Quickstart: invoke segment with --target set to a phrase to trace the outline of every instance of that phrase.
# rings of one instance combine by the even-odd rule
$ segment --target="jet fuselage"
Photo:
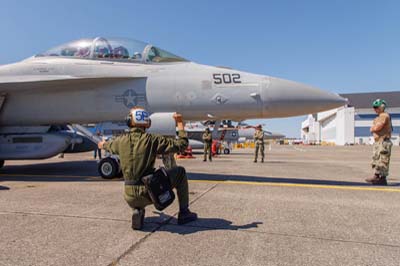
[[[15,126],[74,123],[91,123],[105,121],[118,121],[135,105],[143,106],[151,112],[181,112],[185,118],[190,120],[225,119],[243,120],[253,118],[264,118],[283,117],[311,113],[336,107],[343,103],[343,99],[336,95],[290,81],[233,70],[196,64],[191,62],[184,62],[152,64],[129,63],[114,61],[61,58],[37,57],[18,63],[0,67],[0,92],[5,99],[0,111],[0,126]]]

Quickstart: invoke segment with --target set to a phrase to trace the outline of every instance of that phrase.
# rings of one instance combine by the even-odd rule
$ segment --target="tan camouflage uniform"
[[[388,113],[382,112],[378,117],[373,120],[373,126],[379,123],[383,123],[383,128],[379,132],[373,133],[374,138],[375,142],[373,146],[372,168],[375,170],[375,174],[378,174],[385,177],[389,175],[389,166],[391,154],[392,143],[390,139],[391,137],[392,127],[390,117]]]

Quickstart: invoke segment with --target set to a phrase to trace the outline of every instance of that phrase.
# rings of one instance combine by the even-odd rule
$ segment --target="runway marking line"
[[[400,193],[400,189],[395,189],[379,187],[365,187],[351,186],[329,185],[306,184],[284,183],[262,182],[240,181],[228,181],[203,180],[189,180],[190,182],[197,183],[206,183],[227,184],[242,185],[265,186],[288,187],[296,187],[311,188],[332,189],[347,190],[370,191],[396,192]]]
[[[383,187],[367,187],[339,185],[328,185],[308,184],[286,183],[265,182],[247,181],[235,181],[227,180],[223,181],[213,180],[193,180],[189,179],[189,182],[194,183],[222,184],[242,185],[259,186],[291,187],[310,188],[331,189],[346,190],[369,191],[394,192],[400,193],[400,189],[387,188]],[[39,175],[17,174],[0,174],[0,177],[14,176],[15,177],[21,176],[22,177],[46,177],[69,178],[79,178],[96,179],[101,177],[95,176],[86,176],[64,175]],[[110,181],[119,181],[115,179],[113,180],[101,179],[101,181],[109,182]]]

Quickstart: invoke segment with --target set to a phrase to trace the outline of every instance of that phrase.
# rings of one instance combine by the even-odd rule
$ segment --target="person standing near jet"
[[[206,162],[207,160],[207,155],[208,153],[208,158],[211,163],[212,161],[212,150],[211,152],[212,144],[212,133],[211,133],[209,128],[207,127],[205,130],[205,131],[202,136],[202,138],[204,142],[204,157],[203,161]]]
[[[97,154],[100,161],[102,158],[102,156],[101,149],[97,148],[95,148],[94,151],[94,159],[97,159]],[[99,130],[96,131],[96,136],[101,139],[102,136]]]
[[[256,130],[254,134],[254,139],[256,147],[255,148],[255,154],[254,163],[257,163],[258,155],[259,150],[261,154],[261,161],[263,164],[265,155],[264,150],[264,133],[262,129],[262,127],[260,124],[256,126]]]
[[[387,185],[386,177],[388,176],[389,172],[389,165],[391,154],[392,143],[391,141],[392,125],[390,116],[385,110],[387,104],[384,100],[378,99],[373,102],[373,106],[374,110],[378,116],[374,119],[372,127],[371,126],[370,131],[373,135],[375,141],[373,147],[372,167],[374,170],[374,176],[366,179],[366,182],[370,183],[374,185]]]
[[[188,145],[188,140],[184,128],[184,123],[181,115],[176,113],[174,116],[178,129],[178,139],[174,139],[167,137],[145,133],[146,129],[150,127],[151,123],[148,112],[142,108],[138,107],[134,107],[126,118],[127,124],[130,128],[130,132],[110,140],[99,142],[98,147],[106,150],[111,153],[119,155],[125,183],[125,191],[124,196],[129,206],[133,209],[132,222],[132,229],[139,230],[143,227],[145,212],[145,207],[153,203],[142,181],[142,177],[153,174],[155,170],[154,165],[158,154],[173,153],[185,150]],[[185,168],[178,166],[167,170],[168,177],[173,188],[176,188],[179,204],[178,224],[185,224],[197,219],[197,214],[189,211],[189,194],[188,181]]]

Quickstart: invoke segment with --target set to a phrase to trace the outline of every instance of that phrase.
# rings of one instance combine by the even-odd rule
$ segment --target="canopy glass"
[[[36,56],[50,56],[69,57],[91,59],[114,60],[124,60],[128,61],[161,63],[166,62],[184,62],[189,60],[180,57],[149,44],[140,41],[129,39],[121,39],[113,38],[107,39],[102,37],[98,37],[93,39],[82,39],[58,46]]]

